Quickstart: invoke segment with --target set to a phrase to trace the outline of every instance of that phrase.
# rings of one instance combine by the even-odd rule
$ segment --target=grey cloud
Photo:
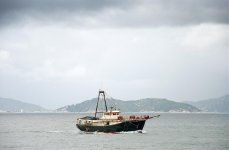
[[[122,1],[97,0],[96,1],[92,0],[67,0],[69,1],[61,0],[55,0],[57,1],[49,0],[41,0],[37,1],[31,0],[11,0],[7,1],[3,0],[0,0],[0,19],[1,25],[6,25],[11,24],[17,22],[26,22],[26,19],[30,18],[29,19],[41,21],[45,20],[46,21],[53,21],[57,22],[66,21],[70,21],[68,22],[79,20],[74,18],[76,17],[80,19],[80,18],[88,16],[92,16],[96,13],[106,8],[112,7],[113,8],[117,6],[120,7],[125,6],[125,3],[122,3]],[[80,22],[76,22],[74,23],[78,23]]]
[[[228,14],[229,2],[226,0],[218,0],[220,1],[212,0],[175,0],[171,1],[167,0],[140,0],[142,1],[134,0],[83,0],[58,0],[54,1],[50,0],[41,0],[37,1],[33,0],[0,0],[0,25],[5,26],[12,25],[16,23],[26,24],[27,22],[44,23],[52,22],[64,24],[70,24],[74,26],[105,27],[138,27],[163,26],[185,25],[205,23],[217,23],[228,24],[229,20]]]

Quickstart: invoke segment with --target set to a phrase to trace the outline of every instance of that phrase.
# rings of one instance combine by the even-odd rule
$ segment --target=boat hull
[[[92,125],[80,124],[76,124],[76,125],[81,131],[90,132],[122,132],[133,131],[142,130],[145,124],[145,121],[147,120],[127,120],[129,121],[124,121],[117,124],[111,125],[98,126]]]

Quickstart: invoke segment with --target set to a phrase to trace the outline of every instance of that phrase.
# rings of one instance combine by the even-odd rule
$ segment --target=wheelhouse
[[[120,115],[120,111],[107,111],[109,112],[104,112],[101,118],[102,119],[118,119]]]

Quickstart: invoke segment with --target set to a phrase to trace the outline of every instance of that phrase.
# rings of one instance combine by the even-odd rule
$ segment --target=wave
[[[148,133],[146,131],[142,130],[139,130],[135,131],[127,131],[123,132],[125,131],[121,132],[88,132],[80,131],[79,134],[143,134]]]

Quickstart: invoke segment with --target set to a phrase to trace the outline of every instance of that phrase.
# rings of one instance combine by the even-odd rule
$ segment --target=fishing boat
[[[154,117],[159,117],[159,115],[150,117],[149,115],[137,116],[133,115],[127,116],[122,116],[120,111],[115,109],[114,110],[112,106],[108,111],[107,104],[105,94],[105,92],[100,90],[98,96],[98,97],[96,105],[95,114],[94,116],[87,116],[80,118],[77,119],[77,121],[76,125],[79,129],[79,130],[87,132],[111,132],[109,133],[118,132],[137,131],[142,131],[145,124],[146,120],[150,119]],[[98,111],[98,102],[102,100],[103,100],[105,105],[105,111]],[[101,117],[97,117],[98,112],[102,114]]]

